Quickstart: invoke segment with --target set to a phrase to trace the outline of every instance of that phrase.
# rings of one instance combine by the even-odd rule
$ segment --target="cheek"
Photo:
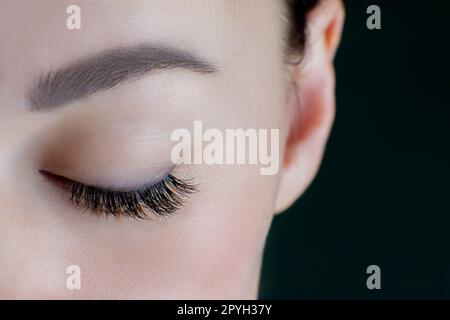
[[[277,176],[259,176],[259,166],[238,166],[202,166],[201,173],[196,174],[201,180],[202,189],[184,210],[166,220],[155,220],[147,223],[128,220],[102,220],[65,207],[54,209],[54,214],[49,214],[50,208],[36,208],[32,213],[33,220],[28,223],[30,230],[14,233],[16,248],[6,248],[1,255],[4,259],[0,278],[5,280],[1,294],[10,287],[20,296],[30,298],[198,298],[252,298],[255,293],[264,243],[272,218]],[[81,290],[69,290],[66,286],[67,275],[66,270],[69,265],[78,265],[81,269]]]
[[[256,289],[262,252],[266,235],[271,221],[273,209],[273,201],[272,197],[274,185],[273,178],[256,177],[252,180],[245,174],[246,170],[220,169],[228,172],[226,176],[230,184],[207,190],[197,198],[193,206],[164,222],[159,222],[145,227],[137,224],[130,226],[130,230],[106,234],[102,237],[98,234],[88,242],[80,243],[71,261],[81,261],[84,281],[80,296],[122,298],[251,298]]]
[[[255,275],[259,273],[259,264],[265,239],[270,223],[271,211],[269,206],[264,205],[265,200],[260,198],[264,195],[253,188],[247,188],[240,190],[236,188],[233,193],[223,194],[222,201],[217,201],[210,206],[206,205],[203,212],[205,212],[204,223],[201,230],[193,238],[192,245],[189,249],[193,257],[197,257],[195,262],[198,266],[194,269],[200,271],[197,276],[201,279],[204,292],[213,292],[222,298],[243,297],[254,283]]]
[[[265,240],[273,215],[273,189],[275,185],[275,179],[255,175],[252,170],[248,170],[244,167],[239,169],[233,168],[220,168],[222,177],[227,177],[222,185],[211,189],[204,197],[209,201],[202,201],[202,204],[195,208],[196,212],[192,217],[192,227],[195,231],[190,232],[183,250],[188,257],[192,272],[195,276],[195,289],[204,297],[228,298],[247,297],[258,279],[260,262]],[[214,177],[217,173],[207,175]]]

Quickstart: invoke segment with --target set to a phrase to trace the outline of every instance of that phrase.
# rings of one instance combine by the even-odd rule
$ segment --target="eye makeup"
[[[197,185],[190,179],[180,179],[171,174],[167,175],[154,184],[141,187],[135,190],[120,190],[106,189],[101,187],[88,185],[62,177],[46,171],[40,171],[44,176],[59,184],[68,196],[69,202],[76,207],[82,209],[86,209],[96,216],[100,217],[105,216],[110,216],[119,217],[123,216],[138,219],[150,219],[152,214],[159,217],[164,217],[172,215],[179,209],[180,209],[191,194],[197,191]]]

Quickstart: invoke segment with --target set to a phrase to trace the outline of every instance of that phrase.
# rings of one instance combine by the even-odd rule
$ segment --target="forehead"
[[[268,0],[150,0],[136,0],[132,1],[112,0],[1,0],[0,5],[0,28],[3,56],[8,55],[3,49],[14,51],[14,55],[25,50],[24,54],[42,55],[46,57],[55,57],[70,56],[75,53],[84,54],[102,47],[148,41],[175,44],[179,47],[194,50],[201,49],[204,54],[217,54],[226,46],[240,45],[259,38],[254,36],[256,32],[262,32],[269,36],[278,23],[275,19],[279,14],[278,1]],[[66,11],[69,6],[75,4],[81,9],[81,30],[69,30],[66,26],[66,21],[70,15]]]
[[[281,62],[280,55],[282,44],[282,1],[264,0],[129,0],[0,0],[0,7],[0,96],[15,104],[22,103],[16,99],[22,99],[25,90],[41,75],[60,68],[74,61],[86,58],[107,49],[144,43],[161,44],[196,53],[213,62],[231,74],[241,77],[242,71],[249,68],[258,69],[269,60]],[[66,23],[71,14],[66,11],[70,5],[76,5],[80,8],[81,30],[68,30]],[[272,72],[268,66],[266,73]]]

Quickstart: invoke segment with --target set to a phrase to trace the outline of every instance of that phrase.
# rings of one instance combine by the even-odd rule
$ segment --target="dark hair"
[[[307,39],[307,16],[310,11],[316,6],[317,6],[320,0],[286,0],[288,12],[288,20],[287,37],[288,53],[290,57],[299,57],[301,53],[305,50]]]

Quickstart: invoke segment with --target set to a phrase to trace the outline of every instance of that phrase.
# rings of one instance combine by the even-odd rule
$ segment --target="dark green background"
[[[315,181],[294,207],[276,218],[268,238],[261,283],[260,298],[450,298],[450,152],[450,67],[450,2],[442,0],[426,1],[403,1],[399,0],[371,1],[346,1],[347,17],[342,43],[336,59],[337,79],[337,117],[322,167]],[[371,31],[366,28],[366,9],[371,4],[380,5],[382,14],[382,30]],[[369,291],[366,286],[366,268],[373,263],[381,267],[381,290]]]

